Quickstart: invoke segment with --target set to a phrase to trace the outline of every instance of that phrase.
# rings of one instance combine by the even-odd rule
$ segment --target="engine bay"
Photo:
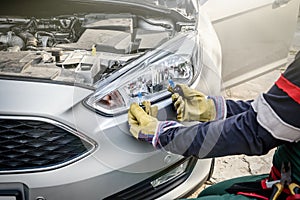
[[[91,86],[100,80],[104,79],[115,71],[123,67],[126,63],[150,50],[159,46],[170,39],[178,32],[190,27],[190,24],[182,23],[174,23],[171,19],[149,18],[128,13],[120,14],[109,14],[93,13],[91,14],[85,14],[63,15],[45,18],[38,18],[32,17],[28,18],[16,17],[0,17],[0,75],[6,75],[20,77],[42,78],[50,80],[74,83],[79,83]]]

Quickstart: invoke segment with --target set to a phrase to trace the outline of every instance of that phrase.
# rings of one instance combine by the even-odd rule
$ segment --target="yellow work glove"
[[[168,90],[173,93],[172,98],[173,103],[175,108],[177,112],[177,119],[180,121],[203,121],[201,122],[209,121],[215,119],[216,113],[215,106],[213,100],[209,99],[207,99],[205,95],[202,93],[183,84],[178,84],[173,88],[169,87]]]
[[[158,107],[156,106],[151,106],[151,105],[150,101],[143,101],[142,104],[144,107],[145,112],[149,115],[156,118],[158,113]]]
[[[136,138],[140,140],[146,141],[152,144],[152,140],[156,132],[158,124],[158,120],[156,118],[149,115],[136,103],[132,103],[128,112],[128,120],[131,134]],[[148,108],[148,112],[151,112],[151,107],[150,102],[148,103],[143,103],[145,107],[146,111]]]

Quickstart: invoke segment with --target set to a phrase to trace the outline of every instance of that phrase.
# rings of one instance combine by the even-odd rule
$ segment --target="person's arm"
[[[232,100],[226,100],[227,114],[227,118],[237,114],[239,114],[243,112],[248,111],[251,106],[251,102],[253,102],[253,100],[244,101],[240,100],[236,101]]]
[[[195,156],[199,158],[208,158],[221,156],[242,154],[251,155],[259,155],[266,154],[271,149],[279,145],[284,143],[284,141],[276,139],[267,131],[259,125],[256,119],[256,114],[251,106],[249,110],[240,114],[232,116],[224,120],[218,120],[210,122],[196,124],[188,127],[184,126],[173,128],[167,128],[163,131],[158,131],[156,147],[161,148],[167,151],[185,156]],[[159,126],[165,126],[162,122]]]
[[[214,106],[216,111],[216,115],[214,120],[217,120],[227,118],[241,113],[249,110],[253,101],[253,100],[244,101],[240,100],[235,101],[233,100],[225,100],[225,98],[221,96],[209,96],[208,98],[213,100],[215,106]]]

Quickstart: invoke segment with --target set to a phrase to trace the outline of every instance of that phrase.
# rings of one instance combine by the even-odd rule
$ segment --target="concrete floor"
[[[275,148],[267,154],[263,156],[247,156],[243,155],[235,156],[229,156],[220,158],[216,158],[214,172],[210,180],[204,185],[195,192],[190,198],[195,198],[203,189],[221,181],[232,178],[241,176],[258,174],[269,173],[272,162],[272,158]],[[268,90],[273,84],[284,70],[285,68],[277,69],[257,78],[226,90],[224,96],[230,99],[244,99],[242,100],[252,99],[256,98],[259,94]],[[294,36],[294,40],[290,50],[289,61],[292,61],[296,53],[296,52],[300,50],[300,17],[298,21],[297,29]]]

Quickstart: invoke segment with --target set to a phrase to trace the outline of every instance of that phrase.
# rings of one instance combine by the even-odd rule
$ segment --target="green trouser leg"
[[[262,175],[257,175],[240,177],[232,179],[227,180],[216,184],[209,187],[202,191],[198,196],[197,200],[225,200],[223,199],[230,200],[243,200],[256,199],[254,198],[247,197],[240,195],[228,194],[225,190],[235,183],[244,182],[248,182],[260,180],[264,178],[268,177],[268,174],[264,174]]]

